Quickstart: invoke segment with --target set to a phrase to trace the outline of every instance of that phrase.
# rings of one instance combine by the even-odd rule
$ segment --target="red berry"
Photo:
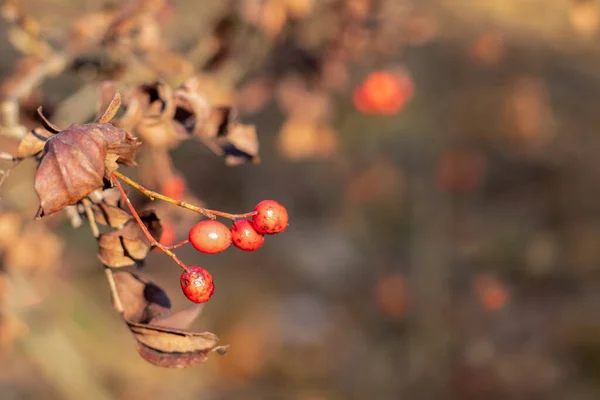
[[[288,227],[288,214],[286,208],[279,203],[273,200],[264,200],[257,204],[254,210],[258,213],[252,217],[253,225],[257,232],[265,234],[274,234],[282,232]]]
[[[184,271],[181,275],[180,281],[183,292],[188,299],[196,303],[203,303],[209,300],[214,292],[214,288],[213,279],[210,273],[204,268],[197,266],[190,266],[188,271]]]
[[[242,250],[249,251],[255,251],[263,245],[264,241],[264,235],[256,231],[252,223],[247,220],[239,220],[232,225],[231,231],[233,244]]]
[[[193,226],[189,232],[189,239],[195,249],[203,253],[212,254],[218,253],[228,248],[231,243],[231,233],[228,227],[219,221],[213,220],[204,220]]]

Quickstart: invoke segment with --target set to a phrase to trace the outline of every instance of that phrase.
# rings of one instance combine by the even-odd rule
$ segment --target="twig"
[[[166,254],[170,257],[182,268],[186,271],[188,271],[188,267],[172,252],[168,248],[157,241],[150,233],[133,206],[129,198],[125,192],[121,184],[118,180],[116,176],[116,171],[113,175],[113,181],[115,185],[118,189],[120,193],[131,213],[134,218],[142,230],[144,234],[149,241],[152,246],[155,246],[160,249]]]
[[[91,201],[87,199],[83,199],[83,204],[87,218],[89,222],[94,238],[98,238],[100,234],[91,205]]]
[[[232,214],[214,210],[206,209],[199,207],[183,201],[177,200],[146,188],[124,175],[116,171],[112,174],[139,191],[152,200],[157,199],[162,200],[181,207],[200,213],[206,217],[214,220],[218,216],[235,221],[239,219],[248,218],[256,214],[256,212],[254,211],[242,214]]]
[[[165,246],[166,248],[171,249],[175,249],[184,245],[190,242],[190,240],[188,239],[186,239],[182,241],[173,245],[167,246]]]
[[[120,298],[117,291],[116,285],[112,271],[109,267],[105,267],[105,271],[111,292],[112,296],[113,306],[120,314],[124,314],[124,309]]]

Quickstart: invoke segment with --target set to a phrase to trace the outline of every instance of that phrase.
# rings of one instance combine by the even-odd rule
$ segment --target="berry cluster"
[[[232,243],[241,250],[250,251],[255,251],[263,245],[265,239],[264,234],[275,234],[283,232],[288,227],[288,214],[286,208],[278,202],[271,200],[264,200],[257,204],[252,214],[252,220],[241,219],[234,221],[231,228],[216,220],[204,220],[194,225],[189,232],[189,238],[185,241],[170,247],[177,247],[188,242],[198,251],[207,254],[215,254],[226,250]],[[182,273],[180,281],[182,289],[187,298],[193,302],[200,303],[208,301],[214,292],[214,286],[211,274],[204,268],[197,266],[192,266]]]

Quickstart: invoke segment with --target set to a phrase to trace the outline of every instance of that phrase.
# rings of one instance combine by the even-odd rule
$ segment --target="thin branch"
[[[121,184],[116,177],[116,171],[113,175],[113,181],[115,185],[118,189],[120,193],[131,213],[134,218],[142,230],[144,234],[149,241],[152,246],[155,246],[160,249],[166,254],[170,257],[182,268],[186,271],[188,271],[188,267],[172,252],[165,246],[159,243],[150,233],[133,206],[129,198],[125,192]]]
[[[112,296],[112,300],[114,308],[121,314],[125,312],[120,298],[117,291],[116,285],[112,271],[109,267],[105,267],[105,271],[111,292]]]
[[[180,247],[190,242],[189,239],[189,238],[173,245],[167,246],[164,247],[170,249],[175,249]]]
[[[218,216],[235,221],[239,219],[248,218],[256,214],[256,212],[254,211],[242,214],[232,214],[219,211],[202,208],[183,201],[177,200],[146,188],[124,175],[117,171],[114,171],[113,175],[139,191],[152,200],[157,199],[162,200],[189,210],[200,213],[206,217],[214,220]]]
[[[100,234],[98,226],[96,222],[95,217],[93,211],[91,207],[91,201],[87,199],[83,199],[83,204],[87,218],[89,222],[94,238],[98,238]]]

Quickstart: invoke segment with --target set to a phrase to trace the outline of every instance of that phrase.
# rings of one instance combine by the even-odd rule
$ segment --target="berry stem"
[[[117,171],[113,172],[113,174],[116,178],[120,179],[124,182],[136,189],[145,195],[152,200],[157,199],[165,201],[176,205],[199,213],[210,219],[216,219],[215,215],[211,213],[203,208],[195,206],[186,202],[177,200],[146,188],[141,185],[133,180]]]
[[[150,233],[147,228],[142,221],[132,204],[129,198],[125,192],[121,184],[116,177],[116,171],[113,175],[113,182],[118,189],[127,206],[146,237],[150,242],[150,244],[162,250],[166,254],[170,257],[182,268],[187,272],[189,270],[187,266],[172,252],[165,246],[159,243]]]
[[[186,239],[182,241],[173,245],[168,246],[164,246],[165,248],[170,249],[170,250],[175,249],[184,245],[190,242],[189,239]]]
[[[112,174],[119,179],[136,189],[152,200],[159,199],[192,211],[197,212],[210,219],[214,220],[218,216],[229,219],[234,221],[239,219],[248,218],[256,214],[256,212],[254,211],[242,214],[232,214],[224,212],[202,208],[183,201],[180,201],[151,190],[144,187],[135,181],[117,171]]]

